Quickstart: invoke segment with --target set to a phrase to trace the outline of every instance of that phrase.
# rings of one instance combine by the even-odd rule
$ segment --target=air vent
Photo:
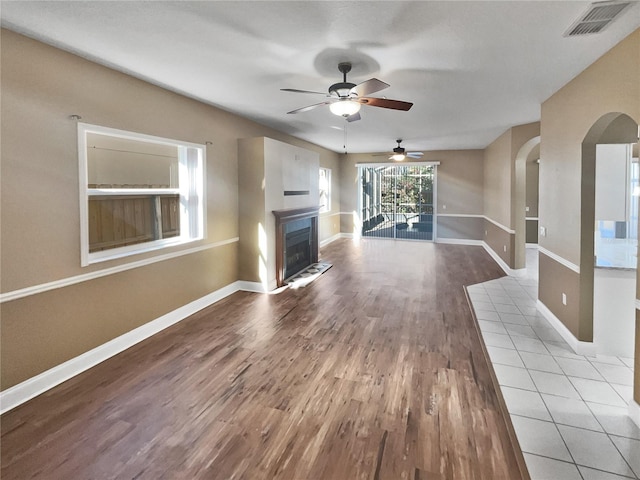
[[[589,8],[564,34],[565,37],[572,36],[585,35],[598,33],[602,31],[624,10],[633,2],[627,1],[606,1],[600,2],[592,3]]]

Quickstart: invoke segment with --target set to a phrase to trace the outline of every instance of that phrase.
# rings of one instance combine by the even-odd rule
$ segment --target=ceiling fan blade
[[[279,90],[283,91],[297,93],[313,94],[317,94],[327,96],[329,96],[325,93],[321,92],[309,91],[305,90],[293,89],[284,88]]]
[[[388,156],[392,154],[389,152],[385,153],[382,153],[372,154],[372,156]]]
[[[420,158],[423,156],[423,152],[408,152],[405,154],[407,157],[416,158]]]
[[[349,122],[357,121],[361,119],[361,116],[359,112],[358,112],[346,117],[346,121]]]
[[[351,89],[351,93],[355,93],[360,97],[369,95],[389,87],[390,85],[375,78],[373,78],[368,80],[357,85]]]
[[[287,112],[287,114],[295,114],[305,112],[311,110],[320,106],[325,105],[332,103],[334,103],[331,101],[327,101],[323,102],[307,106],[291,111]]]
[[[395,100],[381,98],[369,97],[360,97],[352,101],[357,101],[362,104],[379,107],[398,110],[407,111],[413,106],[413,103]]]

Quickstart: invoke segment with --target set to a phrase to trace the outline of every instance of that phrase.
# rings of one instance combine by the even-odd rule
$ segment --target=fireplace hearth
[[[305,208],[272,211],[276,218],[276,279],[278,287],[285,285],[285,280],[318,261],[318,206]]]

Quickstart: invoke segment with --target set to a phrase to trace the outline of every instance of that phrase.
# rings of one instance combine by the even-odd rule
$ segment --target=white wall
[[[634,358],[635,310],[636,270],[629,270],[596,268],[594,278],[594,343],[598,354],[610,355]]]

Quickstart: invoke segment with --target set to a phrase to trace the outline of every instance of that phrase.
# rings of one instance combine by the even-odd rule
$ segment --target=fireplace
[[[309,226],[297,229],[291,232],[286,232],[284,243],[285,246],[283,254],[284,271],[283,275],[285,280],[286,279],[312,264],[311,259],[311,233],[310,220],[308,218]]]
[[[276,280],[278,286],[283,286],[286,279],[294,275],[308,266],[318,261],[318,206],[305,208],[273,211],[276,218]]]

